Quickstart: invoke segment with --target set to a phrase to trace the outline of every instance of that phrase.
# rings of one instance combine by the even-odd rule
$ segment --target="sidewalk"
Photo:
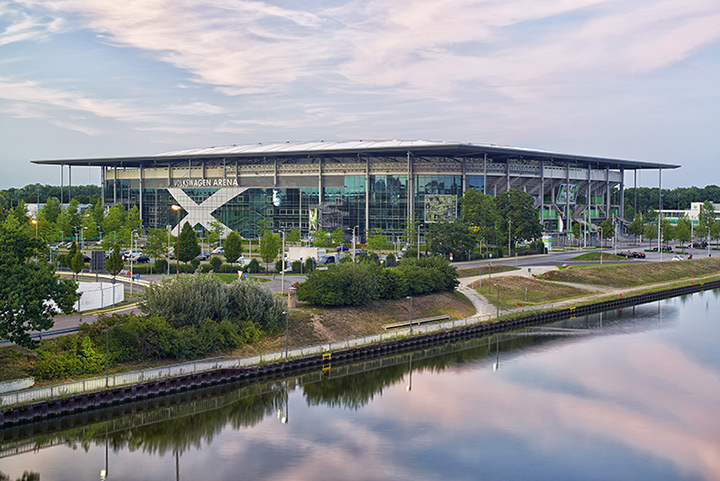
[[[497,307],[489,302],[473,288],[469,286],[475,282],[488,283],[492,277],[507,276],[515,276],[532,277],[535,275],[540,275],[552,270],[557,270],[557,266],[534,266],[530,268],[524,267],[518,270],[508,271],[487,275],[467,277],[459,279],[460,283],[457,290],[465,295],[472,303],[476,310],[476,315],[494,315],[497,311]]]

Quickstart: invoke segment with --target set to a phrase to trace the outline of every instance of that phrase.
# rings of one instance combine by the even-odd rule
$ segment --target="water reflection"
[[[585,479],[630,478],[677,479],[718,479],[720,475],[720,423],[714,413],[720,394],[717,323],[711,323],[710,307],[717,307],[717,294],[703,294],[568,320],[543,327],[460,342],[260,385],[227,384],[188,394],[1,431],[0,470],[18,478],[30,467],[43,473],[43,479],[74,479],[66,459],[97,459],[94,480],[103,466],[107,479],[132,477],[131,461],[143,467],[145,479],[180,478],[180,467],[187,478],[225,479],[240,471],[251,478],[302,479],[342,472],[345,479],[465,479],[482,477]],[[293,422],[288,422],[292,403]]]

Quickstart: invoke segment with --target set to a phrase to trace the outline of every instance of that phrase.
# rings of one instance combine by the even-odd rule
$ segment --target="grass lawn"
[[[650,263],[642,262],[622,264],[573,266],[567,269],[549,272],[543,275],[545,279],[558,281],[614,287],[618,288],[639,286],[669,282],[676,280],[693,278],[716,274],[720,273],[720,257],[691,260],[656,262]]]
[[[595,261],[600,262],[601,256],[601,252],[590,252],[579,255],[568,260],[585,261]],[[602,253],[602,257],[603,261],[608,261],[627,260],[627,258],[608,253]]]
[[[594,292],[576,287],[556,284],[543,281],[538,279],[521,276],[499,276],[493,280],[492,289],[489,293],[487,282],[483,283],[482,287],[470,284],[493,305],[497,305],[498,294],[495,285],[499,286],[500,310],[513,309],[519,307],[530,306],[551,303],[567,299],[575,298],[593,294]]]
[[[490,272],[491,273],[497,273],[518,270],[521,268],[512,266],[504,265],[494,265],[490,266],[486,265],[485,266],[457,269],[458,277],[461,278],[468,277],[472,277],[480,275],[486,275]]]
[[[213,273],[213,275],[225,283],[229,284],[237,281],[238,277],[237,273]],[[254,275],[250,275],[249,278],[261,282],[268,282],[271,280],[263,277],[257,277]]]

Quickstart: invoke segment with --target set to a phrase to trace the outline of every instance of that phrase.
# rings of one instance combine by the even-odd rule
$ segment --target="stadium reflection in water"
[[[720,321],[710,313],[718,311],[718,292],[703,293],[556,323],[546,326],[443,346],[256,386],[225,385],[170,398],[162,398],[0,431],[2,443],[0,473],[17,480],[26,471],[39,474],[43,481],[81,479],[215,480],[238,479],[319,479],[333,477],[349,480],[374,479],[655,479],[717,479],[720,475],[720,421],[715,410],[720,396]]]

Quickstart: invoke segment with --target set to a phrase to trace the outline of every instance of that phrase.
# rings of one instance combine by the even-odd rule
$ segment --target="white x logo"
[[[211,214],[220,207],[228,202],[246,190],[248,187],[222,187],[199,205],[180,188],[174,188],[167,188],[170,194],[185,211],[187,211],[187,216],[182,219],[172,231],[175,236],[179,235],[181,225],[185,222],[189,223],[193,227],[198,224],[203,225],[209,231],[215,228],[210,224],[218,221]],[[227,236],[232,230],[222,223],[223,232],[222,236]]]

